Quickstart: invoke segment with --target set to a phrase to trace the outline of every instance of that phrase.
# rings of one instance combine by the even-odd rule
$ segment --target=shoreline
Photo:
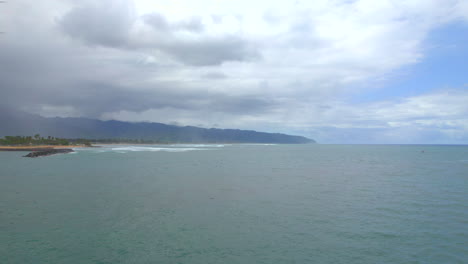
[[[88,146],[82,145],[38,145],[36,146],[0,146],[0,151],[41,151],[53,149],[65,149],[80,148],[84,148]]]

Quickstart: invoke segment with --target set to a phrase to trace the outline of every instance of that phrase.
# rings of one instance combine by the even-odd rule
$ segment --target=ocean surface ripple
[[[0,152],[0,263],[273,263],[435,263],[465,263],[468,259],[468,146],[368,145],[221,145],[186,144],[182,145],[114,146],[80,149],[72,155],[66,154],[37,159],[21,158],[22,153]]]

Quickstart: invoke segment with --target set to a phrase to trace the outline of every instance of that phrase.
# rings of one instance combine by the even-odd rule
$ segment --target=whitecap
[[[110,150],[115,151],[126,151],[137,152],[144,151],[155,152],[159,151],[174,152],[183,152],[197,150],[203,150],[200,148],[181,148],[161,147],[145,147],[133,146],[129,146],[127,147],[121,147],[113,148]]]
[[[225,147],[225,145],[223,144],[173,144],[168,146],[173,147],[181,147],[198,148],[218,148]]]

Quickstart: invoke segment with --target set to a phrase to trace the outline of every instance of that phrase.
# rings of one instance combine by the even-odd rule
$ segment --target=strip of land
[[[41,137],[40,133],[33,136],[4,136],[4,138],[0,138],[0,151],[20,151],[41,152],[45,152],[41,154],[37,154],[39,156],[45,156],[44,153],[48,153],[50,154],[71,152],[74,151],[70,148],[92,147],[91,142],[86,139],[67,139],[49,136],[45,137]],[[33,155],[31,152],[31,156],[36,156],[36,154]]]
[[[80,145],[35,145],[31,146],[0,146],[0,151],[40,151],[50,149],[62,149],[79,148],[88,147],[90,146]]]

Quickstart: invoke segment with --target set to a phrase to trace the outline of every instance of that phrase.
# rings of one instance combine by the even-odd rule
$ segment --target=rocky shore
[[[70,149],[43,149],[39,151],[34,151],[22,157],[27,157],[34,158],[38,157],[47,156],[58,154],[62,154],[74,152],[74,150]]]

